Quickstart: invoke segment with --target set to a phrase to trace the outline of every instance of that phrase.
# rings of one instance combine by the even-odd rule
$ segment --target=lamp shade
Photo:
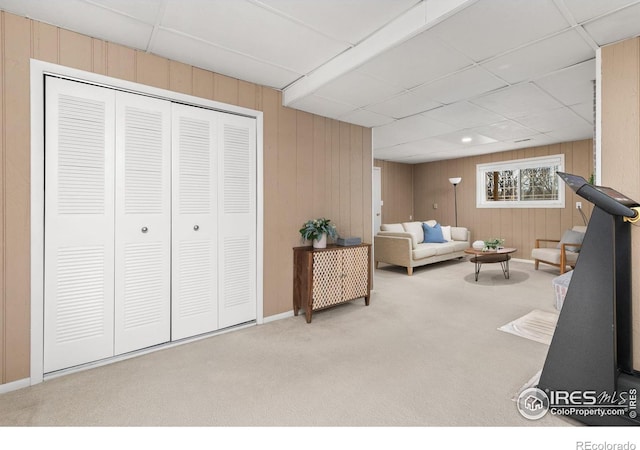
[[[460,183],[462,179],[461,177],[452,177],[454,178],[449,178],[450,183],[454,185],[456,185]]]

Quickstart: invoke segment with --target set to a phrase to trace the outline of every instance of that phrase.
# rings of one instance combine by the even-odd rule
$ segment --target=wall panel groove
[[[4,293],[5,310],[4,325],[4,363],[5,382],[11,382],[28,376],[30,342],[30,322],[29,283],[30,223],[29,219],[30,191],[30,151],[29,59],[31,55],[31,20],[5,13],[3,28],[4,34],[3,47],[4,87],[3,91],[4,105],[4,169],[3,173],[4,189]]]
[[[423,187],[423,180],[417,180],[414,187],[413,172],[413,165],[379,160],[374,160],[374,166],[381,168],[381,195],[383,203],[381,210],[381,223],[396,223],[409,221],[409,217],[414,215],[414,189],[421,191]],[[416,216],[418,221],[423,219]]]

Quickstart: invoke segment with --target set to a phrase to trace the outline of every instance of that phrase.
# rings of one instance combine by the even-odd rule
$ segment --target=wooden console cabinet
[[[312,312],[326,308],[358,298],[365,298],[365,304],[369,305],[371,286],[371,244],[361,244],[352,246],[345,246],[329,245],[324,249],[315,249],[311,247],[294,247],[294,269],[293,302],[294,315],[298,315],[300,309],[304,309],[307,323],[312,321]]]

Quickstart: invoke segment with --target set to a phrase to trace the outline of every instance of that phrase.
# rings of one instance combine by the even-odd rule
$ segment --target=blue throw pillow
[[[424,243],[444,243],[448,242],[443,238],[442,230],[440,224],[437,224],[433,227],[431,227],[425,223],[422,224],[424,235]]]

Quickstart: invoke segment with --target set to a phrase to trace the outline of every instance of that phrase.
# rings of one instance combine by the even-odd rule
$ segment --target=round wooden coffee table
[[[509,279],[509,261],[511,258],[510,254],[516,252],[517,248],[503,248],[496,250],[485,251],[468,248],[463,252],[474,255],[469,261],[475,264],[475,281],[478,282],[478,277],[482,264],[489,263],[500,263],[505,279]]]

